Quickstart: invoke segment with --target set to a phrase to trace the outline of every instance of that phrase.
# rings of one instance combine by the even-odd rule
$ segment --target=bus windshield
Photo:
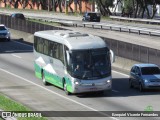
[[[73,50],[71,53],[71,75],[76,78],[81,79],[98,79],[110,76],[111,74],[111,66],[110,61],[109,52],[108,48],[100,48],[102,49],[85,50]]]

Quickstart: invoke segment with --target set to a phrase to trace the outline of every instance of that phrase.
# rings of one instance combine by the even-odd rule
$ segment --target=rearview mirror
[[[68,66],[70,63],[70,55],[69,51],[66,51],[67,61]]]
[[[111,63],[114,63],[115,61],[115,55],[113,51],[111,49],[110,51],[110,57]]]

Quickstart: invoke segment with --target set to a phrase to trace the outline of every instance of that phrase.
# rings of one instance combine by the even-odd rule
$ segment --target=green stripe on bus
[[[44,71],[46,81],[52,84],[61,88],[63,88],[63,85],[61,77],[58,76],[50,73],[46,71]]]
[[[70,79],[65,77],[65,79],[67,86],[67,90],[72,93],[73,93],[72,83]]]
[[[41,67],[35,63],[34,64],[35,72],[35,76],[41,79],[42,75],[41,74]]]
[[[61,88],[63,88],[63,83],[62,78],[57,75],[55,75],[44,70],[45,80],[50,83]],[[34,62],[35,74],[36,77],[41,79],[42,78],[41,71],[42,68],[40,66],[35,63]],[[69,78],[65,78],[65,79],[67,86],[67,90],[72,93],[73,91],[71,80]]]

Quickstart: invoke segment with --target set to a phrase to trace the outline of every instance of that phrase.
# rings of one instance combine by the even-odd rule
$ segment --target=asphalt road
[[[124,74],[117,71],[112,71],[113,77],[113,89],[111,93],[106,92],[102,95],[96,94],[79,94],[67,96],[62,89],[60,89],[51,85],[49,86],[44,86],[41,80],[36,78],[34,74],[34,68],[33,63],[34,59],[33,48],[32,46],[21,43],[14,41],[8,42],[0,42],[0,92],[25,105],[29,107],[34,110],[41,111],[144,111],[147,106],[152,106],[154,111],[160,111],[160,102],[159,104],[160,96],[160,91],[151,90],[141,93],[136,89],[130,89],[128,85],[128,76]],[[95,120],[99,119],[110,120],[136,120],[134,119],[150,120],[151,118],[142,117],[138,118],[128,118],[100,117],[102,118],[94,117],[87,117],[86,120]],[[55,118],[56,117],[48,119],[61,120],[65,119],[70,120],[76,120],[74,119],[80,120],[85,118],[81,117],[76,118],[74,117],[70,117],[64,118],[65,117]]]

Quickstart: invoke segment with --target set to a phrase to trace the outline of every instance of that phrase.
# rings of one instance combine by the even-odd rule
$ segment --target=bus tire
[[[44,85],[48,85],[48,83],[45,79],[45,76],[43,71],[42,73],[42,80]]]
[[[64,90],[66,95],[70,95],[71,94],[67,89],[67,85],[65,81],[64,82]]]

